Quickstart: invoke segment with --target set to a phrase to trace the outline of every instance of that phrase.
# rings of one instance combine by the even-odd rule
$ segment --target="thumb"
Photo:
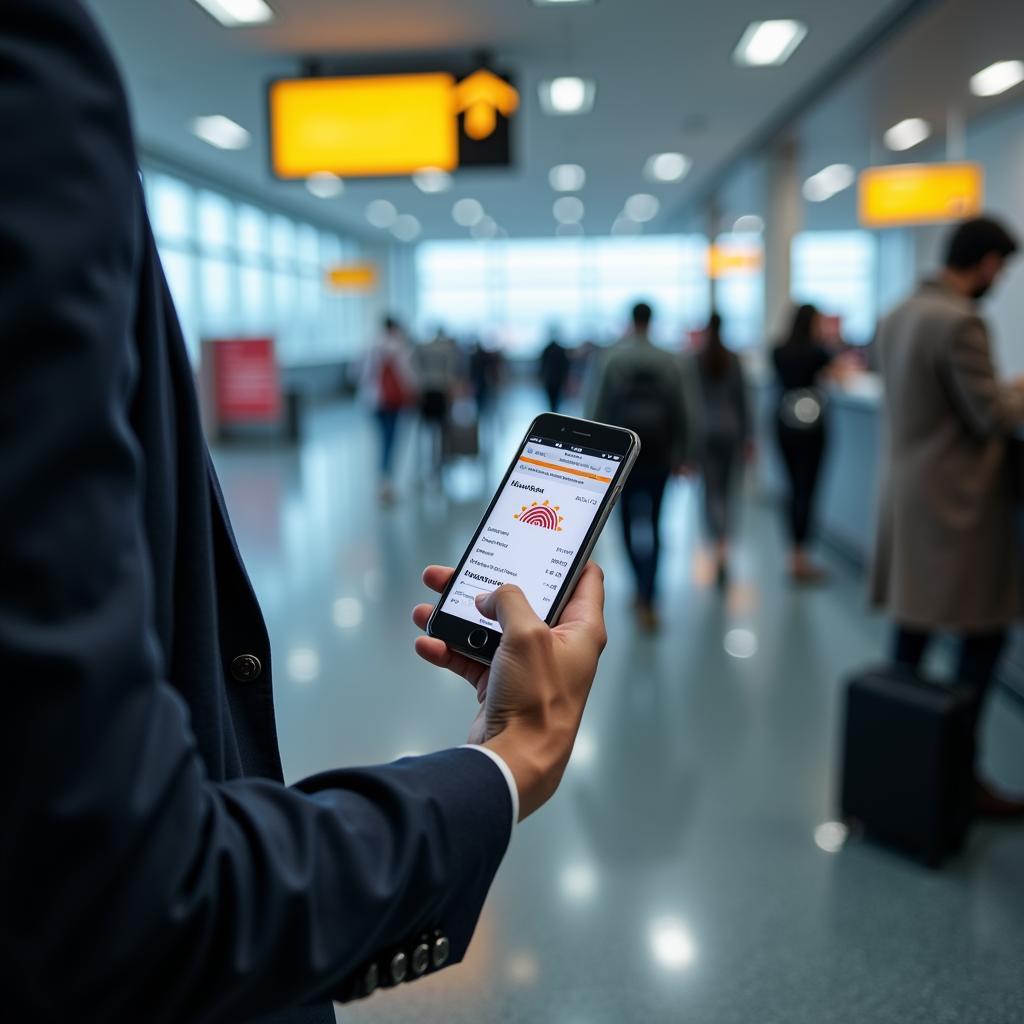
[[[479,595],[476,599],[476,607],[481,614],[500,623],[504,634],[513,635],[523,632],[526,628],[535,625],[540,621],[520,588],[514,585],[505,585],[490,593]]]

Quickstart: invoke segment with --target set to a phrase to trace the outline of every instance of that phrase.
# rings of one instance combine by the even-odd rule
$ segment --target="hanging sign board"
[[[942,163],[883,166],[865,169],[859,177],[859,219],[862,226],[869,228],[887,228],[948,222],[980,214],[984,199],[984,176],[982,167],[975,163]]]

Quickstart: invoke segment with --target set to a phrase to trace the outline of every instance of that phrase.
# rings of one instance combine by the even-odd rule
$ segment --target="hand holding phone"
[[[502,626],[503,638],[490,667],[452,650],[441,640],[423,635],[416,640],[416,652],[429,663],[456,672],[476,688],[481,707],[471,730],[469,742],[488,745],[505,760],[514,776],[520,796],[520,819],[525,818],[550,798],[556,790],[569,759],[605,641],[603,572],[592,562],[585,569],[555,628],[548,627],[536,614],[520,589],[510,584],[480,599],[481,611]],[[424,582],[437,592],[444,591],[454,571],[450,569],[433,565],[424,572]],[[424,629],[433,607],[425,603],[414,610],[414,622]]]

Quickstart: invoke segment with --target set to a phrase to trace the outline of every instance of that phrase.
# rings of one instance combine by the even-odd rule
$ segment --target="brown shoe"
[[[975,785],[975,811],[978,816],[992,819],[1005,820],[1020,818],[1024,818],[1024,800],[1014,798],[1000,794],[989,785],[977,779]]]

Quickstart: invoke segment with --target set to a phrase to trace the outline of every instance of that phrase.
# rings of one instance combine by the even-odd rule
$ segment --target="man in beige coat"
[[[979,718],[1010,626],[1021,615],[1019,557],[1014,540],[1011,483],[1006,455],[1008,439],[1024,422],[1024,381],[1000,382],[993,367],[987,327],[976,311],[976,302],[990,289],[1018,244],[1002,225],[986,218],[961,223],[950,236],[945,269],[887,316],[880,325],[876,341],[880,371],[884,380],[887,445],[872,586],[874,603],[886,609],[896,625],[895,661],[918,668],[934,631],[950,632],[961,638],[957,680],[974,688]],[[1007,800],[979,781],[977,793],[979,811],[997,814],[1024,813],[1024,805]]]

